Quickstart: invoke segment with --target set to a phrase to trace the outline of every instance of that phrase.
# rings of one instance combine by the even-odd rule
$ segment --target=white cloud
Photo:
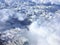
[[[51,4],[60,4],[60,0],[31,0],[37,3],[46,3],[51,2]]]

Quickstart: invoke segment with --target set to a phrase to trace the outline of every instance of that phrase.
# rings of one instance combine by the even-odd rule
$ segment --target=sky
[[[7,30],[10,30],[10,28],[13,33],[15,32],[12,31],[12,28],[17,28],[17,27],[22,29],[23,27],[24,31],[27,27],[29,30],[29,32],[27,32],[28,34],[24,35],[28,37],[27,39],[29,39],[31,44],[32,45],[59,45],[60,38],[59,40],[60,36],[60,32],[59,34],[60,30],[60,19],[59,21],[60,17],[60,8],[58,9],[55,7],[57,6],[50,6],[40,5],[36,5],[32,6],[28,5],[29,3],[30,2],[26,3],[17,3],[20,1],[14,0],[4,0],[5,3],[0,3],[2,8],[2,10],[0,7],[0,32],[2,30],[4,31],[1,32],[7,31],[7,33],[9,33]],[[30,0],[30,1],[34,2],[39,3],[48,4],[50,1],[51,4],[55,4],[60,5],[60,0]],[[7,4],[9,6],[4,5],[7,7],[3,7],[4,4]],[[29,1],[29,0],[21,0],[24,1]],[[52,10],[55,12],[50,11]],[[4,1],[0,0],[2,2]],[[24,13],[22,13],[23,10]],[[54,10],[55,8],[56,10]],[[5,30],[4,30],[2,29],[5,29]],[[39,13],[40,12],[42,13]],[[29,17],[30,16],[32,17]]]
[[[60,0],[31,0],[33,1],[39,3],[37,2],[42,3],[46,3],[50,2],[52,4],[60,4]]]

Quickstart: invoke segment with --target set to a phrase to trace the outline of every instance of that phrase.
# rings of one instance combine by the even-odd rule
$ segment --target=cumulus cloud
[[[60,4],[60,0],[31,0],[37,3],[47,3],[56,4]]]
[[[59,9],[55,8],[58,6],[53,6],[49,5],[51,6],[41,5],[37,5],[37,4],[32,6],[29,4],[42,3],[47,3],[51,2],[51,4],[59,4],[60,1],[58,0],[59,1],[55,0],[32,0],[33,2],[29,1],[31,2],[17,3],[20,1],[15,1],[17,2],[11,1],[13,0],[7,0],[9,1],[5,0],[5,3],[9,5],[4,8],[0,9],[0,31],[3,30],[2,33],[5,32],[7,32],[5,36],[6,38],[6,35],[9,36],[9,39],[11,35],[12,37],[10,38],[15,37],[12,35],[18,34],[19,36],[18,31],[20,34],[20,30],[19,29],[21,29],[21,32],[23,28],[23,32],[24,31],[22,36],[24,36],[28,39],[30,44],[33,45],[59,45],[58,41],[60,41],[59,37],[60,38],[59,32],[60,32],[59,30],[60,28],[59,24],[60,25],[59,21],[60,22],[59,18],[60,20],[60,14],[59,16],[60,12]],[[34,1],[36,3],[33,3]],[[15,28],[17,30],[14,30]],[[13,4],[12,2],[13,2],[14,2]],[[13,27],[14,29],[12,29]],[[11,30],[11,34],[10,32]],[[18,27],[18,30],[17,28]],[[27,31],[28,30],[30,31]]]

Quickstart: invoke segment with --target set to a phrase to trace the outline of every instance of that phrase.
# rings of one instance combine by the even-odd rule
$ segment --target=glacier
[[[0,45],[60,45],[60,0],[0,0]]]

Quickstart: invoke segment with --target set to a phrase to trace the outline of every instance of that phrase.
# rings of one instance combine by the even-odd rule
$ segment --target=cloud
[[[50,2],[52,4],[60,4],[60,0],[31,0],[37,3],[49,3]]]

